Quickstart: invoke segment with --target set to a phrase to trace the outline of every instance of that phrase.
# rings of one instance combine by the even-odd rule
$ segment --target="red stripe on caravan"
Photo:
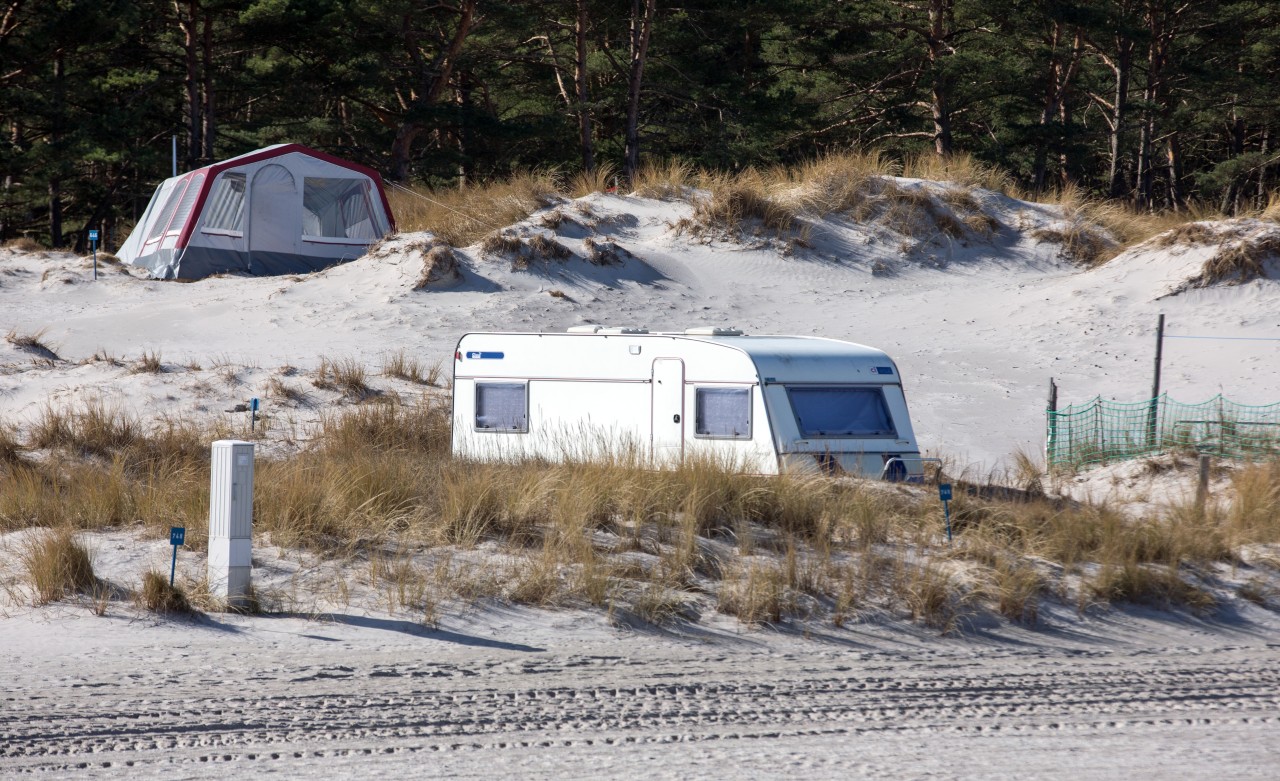
[[[213,181],[223,171],[293,153],[298,152],[368,176],[376,185],[391,230],[396,231],[395,219],[390,207],[381,176],[374,169],[349,161],[297,144],[286,144],[281,146],[214,164],[198,170],[205,172],[206,176],[197,200],[178,240],[176,248],[182,249],[186,247],[194,230],[195,225],[210,192]]]

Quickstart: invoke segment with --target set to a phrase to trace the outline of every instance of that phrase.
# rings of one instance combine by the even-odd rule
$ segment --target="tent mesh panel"
[[[1165,395],[1143,402],[1125,403],[1097,398],[1056,411],[1047,410],[1046,461],[1051,466],[1098,464],[1162,452],[1178,450],[1234,458],[1280,457],[1280,403],[1265,405],[1246,405],[1231,401],[1220,395],[1199,404],[1180,403]]]

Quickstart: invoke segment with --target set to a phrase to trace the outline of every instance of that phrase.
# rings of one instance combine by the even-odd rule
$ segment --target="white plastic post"
[[[211,593],[223,599],[230,607],[241,607],[246,605],[251,579],[251,546],[254,444],[248,442],[233,440],[219,440],[212,444],[208,557],[208,580]]]

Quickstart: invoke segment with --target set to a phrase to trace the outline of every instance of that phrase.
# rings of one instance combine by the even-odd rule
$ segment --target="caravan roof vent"
[[[731,327],[727,328],[719,327],[696,327],[686,329],[684,333],[688,335],[721,336],[741,336],[744,332],[740,329]]]
[[[594,334],[606,328],[606,326],[596,325],[578,325],[567,328],[566,333],[581,333]]]
[[[598,333],[607,334],[620,334],[624,335],[633,334],[648,334],[649,330],[645,328],[629,327],[603,327],[598,330]]]

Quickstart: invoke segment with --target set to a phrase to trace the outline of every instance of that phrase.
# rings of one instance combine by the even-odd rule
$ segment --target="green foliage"
[[[364,163],[390,176],[443,187],[535,169],[573,172],[583,167],[578,120],[589,117],[594,164],[620,166],[625,137],[632,4],[594,0],[437,4],[414,0],[63,0],[14,3],[0,21],[0,242],[27,236],[46,244],[84,249],[87,229],[100,228],[109,251],[122,242],[159,181],[170,174],[169,139],[176,134],[183,171],[275,142],[299,142]],[[857,148],[900,159],[941,149],[1009,170],[1014,183],[1037,190],[1070,186],[1157,209],[1210,198],[1228,212],[1260,210],[1277,184],[1275,153],[1280,124],[1280,88],[1271,76],[1280,60],[1280,6],[1258,0],[1225,0],[1193,4],[963,0],[837,2],[833,0],[695,0],[679,5],[658,3],[642,86],[638,125],[643,161],[674,160],[725,171],[801,162]],[[578,10],[583,12],[583,100],[575,91]]]

